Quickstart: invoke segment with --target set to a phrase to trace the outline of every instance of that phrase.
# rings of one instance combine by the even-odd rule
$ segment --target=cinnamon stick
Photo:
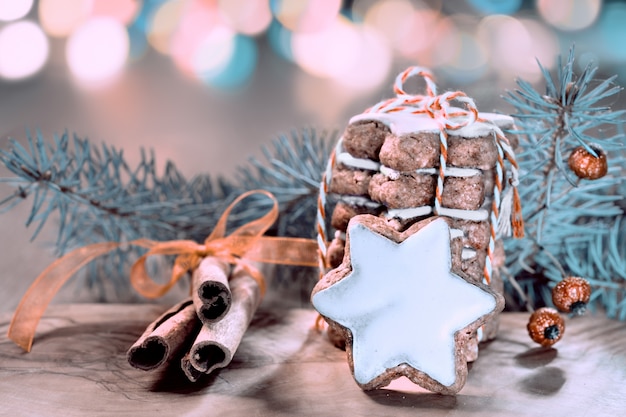
[[[152,370],[162,365],[181,351],[182,348],[189,345],[192,339],[197,333],[201,323],[198,319],[193,303],[190,298],[177,304],[168,310],[148,326],[142,335],[130,348],[127,353],[127,357],[129,364],[136,368],[144,370]]]
[[[245,333],[253,316],[261,301],[261,293],[258,282],[250,276],[246,270],[238,266],[234,269],[230,284],[232,296],[232,303],[229,311],[222,320],[207,325],[203,325],[189,352],[189,360],[192,366],[199,371],[207,374],[218,368],[223,368],[229,364]]]
[[[214,257],[206,257],[201,262],[192,275],[192,299],[196,308],[197,314],[200,319],[205,325],[219,321],[226,315],[230,308],[232,300],[231,290],[229,284],[229,276],[231,272],[231,266],[227,263],[220,260]]]
[[[181,368],[183,372],[188,379],[188,380],[192,382],[196,382],[204,373],[198,370],[191,364],[189,352],[181,358]]]

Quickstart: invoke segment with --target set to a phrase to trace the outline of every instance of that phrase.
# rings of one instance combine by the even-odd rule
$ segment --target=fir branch
[[[32,203],[26,226],[35,224],[34,239],[53,213],[58,213],[59,221],[56,248],[58,255],[80,246],[103,241],[126,242],[142,237],[155,240],[169,240],[181,238],[202,238],[209,233],[223,208],[226,194],[205,175],[188,181],[168,162],[163,176],[157,175],[154,154],[142,152],[139,165],[132,170],[123,157],[123,152],[106,145],[95,147],[89,141],[74,137],[71,141],[68,133],[54,137],[53,143],[46,143],[39,131],[34,138],[28,135],[27,149],[15,140],[10,140],[10,150],[0,150],[0,160],[15,176],[1,180],[18,188],[1,202],[6,210],[31,197]],[[88,286],[102,289],[101,277],[109,278],[120,297],[130,293],[126,277],[128,264],[139,255],[140,250],[134,247],[116,250],[111,259],[103,259],[95,268],[102,271],[89,277]],[[107,298],[102,291],[99,297]]]
[[[106,145],[94,146],[87,140],[65,134],[54,137],[52,142],[46,142],[39,132],[34,138],[28,135],[26,147],[12,139],[8,150],[0,150],[0,160],[14,176],[0,179],[16,188],[14,192],[0,201],[0,207],[4,212],[28,199],[32,200],[27,226],[34,225],[33,240],[54,212],[59,220],[56,247],[58,255],[80,246],[103,241],[127,242],[139,238],[157,240],[190,239],[201,241],[209,235],[226,206],[238,195],[249,189],[265,189],[275,194],[280,204],[279,222],[273,233],[286,236],[311,236],[314,229],[315,207],[319,182],[332,145],[336,139],[333,133],[318,133],[313,129],[305,129],[300,132],[292,132],[291,141],[284,135],[275,141],[272,148],[263,149],[267,163],[252,158],[250,167],[240,168],[240,181],[235,183],[219,177],[216,182],[206,175],[199,175],[187,180],[172,162],[167,162],[163,175],[157,174],[154,153],[142,150],[139,165],[131,168],[125,159],[122,151]],[[109,256],[91,264],[87,280],[89,287],[98,291],[101,299],[112,298],[106,289],[110,283],[115,290],[115,298],[128,299],[131,294],[127,279],[128,267],[143,251],[134,246],[117,250]],[[247,198],[229,219],[229,227],[235,227],[251,220],[269,208],[267,198]]]
[[[516,283],[507,286],[514,294],[517,287],[522,288],[535,304],[551,304],[549,289],[566,274],[585,277],[591,282],[594,290],[592,307],[602,309],[611,317],[626,318],[625,288],[626,254],[626,232],[623,221],[624,205],[622,170],[626,163],[622,150],[624,137],[620,130],[624,121],[624,111],[615,111],[600,102],[613,97],[622,89],[614,84],[615,77],[595,82],[597,67],[588,64],[579,75],[574,73],[574,51],[572,47],[565,63],[559,60],[555,78],[539,63],[545,82],[546,93],[542,95],[536,92],[528,82],[518,81],[519,89],[506,95],[504,99],[515,107],[521,151],[517,154],[520,167],[520,191],[525,219],[526,239],[505,241],[508,273],[515,277]],[[591,144],[600,145],[607,153],[610,169],[605,177],[591,181],[577,178],[568,168],[567,157],[576,146],[583,146],[590,154],[597,155]],[[521,304],[527,303],[524,297],[517,297]],[[618,133],[607,136],[606,131]]]
[[[92,146],[89,141],[75,137],[70,141],[68,133],[54,139],[54,144],[47,145],[39,132],[35,138],[27,137],[30,153],[15,140],[10,140],[11,150],[0,150],[0,159],[17,177],[2,179],[20,187],[4,201],[23,200],[32,195],[34,199],[27,226],[34,222],[40,222],[33,237],[56,209],[67,214],[75,206],[85,210],[80,217],[69,220],[63,215],[56,246],[60,255],[72,247],[99,241],[104,237],[109,240],[122,241],[144,237],[157,240],[170,240],[184,236],[197,235],[211,228],[215,221],[215,210],[223,203],[224,193],[213,185],[208,177],[199,177],[187,182],[172,163],[168,162],[163,176],[159,177],[156,172],[154,155],[142,152],[141,160],[136,168],[130,169],[123,156],[122,152],[106,145],[99,148]],[[105,218],[111,221],[106,228],[96,220]],[[95,228],[99,233],[92,234]]]
[[[240,168],[238,172],[239,183],[244,190],[255,189],[264,189],[273,193],[279,202],[280,214],[277,224],[272,232],[280,236],[315,237],[315,221],[319,188],[330,153],[337,140],[337,132],[318,131],[312,128],[306,128],[299,131],[292,131],[290,137],[281,134],[269,147],[263,147],[264,162],[251,157],[249,166]],[[299,302],[294,305],[308,304],[311,290],[318,278],[317,271],[312,268],[277,265],[275,268],[273,285],[284,293],[290,294]],[[262,200],[260,204],[267,204],[267,200]]]
[[[276,234],[284,236],[313,237],[315,232],[314,224],[319,187],[326,164],[332,148],[337,140],[337,132],[318,132],[312,128],[305,128],[298,132],[293,131],[290,138],[285,135],[280,135],[272,144],[272,148],[264,147],[263,152],[266,160],[262,162],[254,158],[250,158],[250,166],[240,168],[238,172],[239,183],[244,190],[255,189],[264,189],[273,193],[279,202],[281,215],[277,227]]]

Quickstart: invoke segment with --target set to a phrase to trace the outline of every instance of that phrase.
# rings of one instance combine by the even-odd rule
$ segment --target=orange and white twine
[[[336,162],[336,153],[334,148],[329,158],[319,189],[317,204],[317,235],[319,268],[320,278],[324,275],[329,265],[327,256],[328,242],[326,227],[326,197],[329,191],[333,168]]]
[[[436,121],[439,126],[440,149],[439,166],[433,211],[435,215],[440,215],[442,207],[442,198],[448,155],[448,131],[460,129],[476,122],[491,123],[481,118],[473,100],[461,91],[448,92],[438,95],[433,75],[426,68],[411,66],[397,76],[393,88],[396,97],[384,100],[367,109],[364,113],[392,113],[425,114]],[[488,284],[491,279],[496,235],[511,233],[511,227],[515,237],[523,237],[523,222],[521,216],[521,206],[517,190],[518,178],[518,166],[510,144],[500,128],[493,123],[494,137],[498,152],[493,201],[489,212],[490,226],[490,237],[484,271],[484,282]],[[329,266],[327,256],[328,240],[326,234],[326,218],[325,209],[326,199],[332,178],[332,171],[336,162],[336,151],[333,150],[321,183],[318,201],[317,226],[320,264],[320,278],[324,274]],[[415,76],[421,76],[426,83],[425,94],[410,94],[405,91],[404,85],[408,79]],[[505,170],[504,164],[505,158],[511,163],[511,176],[507,190],[503,198]],[[451,105],[453,101],[460,103],[466,108],[458,108]]]

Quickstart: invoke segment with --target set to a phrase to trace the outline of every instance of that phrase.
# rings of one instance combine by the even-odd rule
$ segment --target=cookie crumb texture
[[[370,197],[375,201],[381,203],[389,208],[408,208],[429,205],[433,204],[436,182],[435,177],[431,175],[424,175],[413,173],[402,174],[398,179],[394,180],[382,173],[378,173],[373,176],[368,189]]]
[[[375,121],[369,121],[349,125],[343,136],[343,145],[349,154],[356,158],[360,158],[371,159],[375,161],[379,161],[379,152],[386,138],[390,131],[383,123]]]
[[[440,128],[426,115],[386,114],[371,113],[355,116],[346,128],[337,149],[337,164],[333,167],[329,191],[337,196],[339,201],[333,210],[331,224],[336,231],[345,232],[350,218],[360,214],[373,214],[384,218],[399,231],[405,230],[417,221],[434,215],[434,210],[442,149]],[[514,124],[508,116],[481,114],[482,122],[476,122],[474,127],[447,131],[446,167],[443,173],[440,205],[444,210],[441,214],[452,220],[451,227],[461,232],[466,255],[460,262],[459,269],[476,281],[482,280],[484,273],[486,251],[490,237],[490,224],[488,214],[491,208],[498,152],[495,134],[497,128],[510,129]],[[339,243],[334,242],[332,252],[337,252]]]
[[[372,173],[361,169],[350,169],[342,166],[338,166],[333,169],[333,180],[331,183],[330,191],[333,193],[360,196],[367,196],[370,183],[372,177]]]
[[[420,133],[411,134],[404,136],[399,136],[392,134],[387,135],[380,151],[380,159],[381,163],[395,170],[402,171],[409,171],[436,166],[438,162],[440,150],[439,137],[438,133],[426,132],[418,132]],[[346,131],[350,130],[349,126]]]

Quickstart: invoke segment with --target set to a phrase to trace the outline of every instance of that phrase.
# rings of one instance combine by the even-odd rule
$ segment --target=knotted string
[[[448,136],[447,131],[460,129],[476,122],[492,123],[498,150],[498,159],[496,185],[494,192],[494,203],[492,207],[492,213],[495,217],[493,224],[494,229],[509,234],[511,230],[515,238],[523,237],[523,220],[521,214],[521,204],[517,188],[518,182],[518,165],[513,151],[508,140],[500,128],[494,123],[480,117],[474,101],[463,92],[459,91],[448,92],[438,95],[437,90],[432,73],[425,68],[413,66],[408,68],[397,76],[394,85],[395,98],[384,100],[369,108],[365,112],[424,114],[437,121],[440,127],[440,151],[439,170],[435,195],[435,205],[433,209],[435,216],[439,214],[442,199],[448,148],[447,140]],[[415,76],[419,76],[423,78],[426,84],[426,94],[410,94],[405,91],[404,85],[408,79]],[[502,180],[504,175],[504,155],[511,164],[511,176],[507,193],[502,197],[504,185]],[[462,103],[465,108],[458,108],[451,105],[453,101]]]
[[[433,75],[425,68],[413,66],[408,68],[397,76],[393,88],[396,97],[384,100],[367,109],[364,113],[390,113],[427,114],[432,118],[438,120],[444,129],[453,130],[462,128],[478,120],[478,111],[474,101],[463,92],[459,91],[448,92],[438,95]],[[405,91],[404,85],[408,79],[420,75],[426,83],[426,95],[418,94],[410,94]],[[465,105],[466,109],[451,107],[451,101],[457,101]],[[454,119],[460,119],[457,123]]]
[[[177,240],[162,242],[145,239],[137,239],[127,244],[146,248],[149,250],[135,262],[130,271],[130,281],[134,289],[143,296],[149,298],[155,298],[165,295],[186,273],[194,271],[204,257],[212,256],[231,264],[240,265],[258,282],[262,293],[265,291],[265,281],[261,271],[250,265],[248,261],[286,265],[317,266],[317,243],[312,239],[262,236],[278,217],[278,202],[271,193],[261,190],[254,190],[242,194],[229,205],[222,215],[211,233],[202,244],[189,240]],[[27,352],[31,349],[36,328],[49,303],[67,280],[81,268],[93,260],[121,246],[119,242],[102,242],[81,247],[56,260],[41,273],[29,288],[17,307],[8,330],[8,337]],[[228,218],[233,208],[247,197],[256,194],[264,195],[269,198],[273,204],[269,212],[258,218],[238,228],[229,235],[225,235]],[[155,255],[177,255],[169,281],[163,285],[155,282],[146,271],[146,258]]]

